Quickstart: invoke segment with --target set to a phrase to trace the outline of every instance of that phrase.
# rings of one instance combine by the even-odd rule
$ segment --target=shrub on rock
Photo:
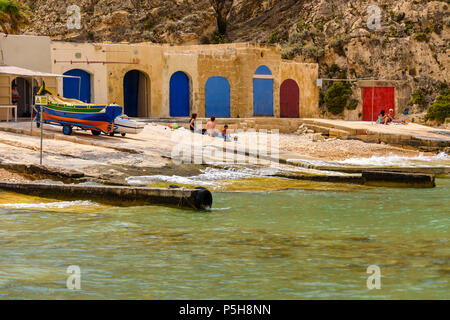
[[[450,118],[450,89],[444,89],[441,93],[436,99],[434,103],[428,108],[425,118],[426,121],[431,120],[435,120],[441,123],[445,122],[446,118]]]
[[[329,112],[335,115],[337,115],[343,112],[347,104],[347,102],[352,93],[351,86],[350,82],[335,82],[327,91],[325,94],[324,100]]]

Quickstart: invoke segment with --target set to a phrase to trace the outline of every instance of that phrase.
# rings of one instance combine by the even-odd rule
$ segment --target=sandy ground
[[[243,133],[235,134],[231,133],[231,137],[238,136],[237,144],[233,141],[224,143],[221,138],[202,137],[200,142],[200,139],[191,140],[193,144],[202,144],[203,148],[210,146],[223,147],[227,148],[230,144],[235,145],[248,150],[259,148],[267,147],[269,154],[272,145],[271,141],[278,142],[278,149],[282,152],[284,151],[296,153],[300,159],[302,156],[306,158],[316,158],[322,160],[344,160],[350,158],[369,158],[373,156],[386,156],[390,155],[407,156],[418,156],[422,152],[395,147],[385,144],[367,143],[355,140],[340,140],[335,138],[325,139],[322,141],[313,141],[314,134],[305,134],[301,135],[291,134],[280,134],[278,138],[273,140],[271,136],[267,136],[267,143],[263,136],[257,135],[257,139],[250,133]],[[158,125],[149,125],[143,133],[141,133],[140,138],[150,142],[153,136],[165,140],[162,145],[168,145],[173,146],[174,141],[190,141],[190,136],[197,136],[192,134],[186,130],[179,132],[169,130],[165,127]]]
[[[417,156],[421,154],[428,155],[432,155],[432,153],[427,153],[391,146],[386,144],[368,143],[356,140],[342,140],[334,138],[328,139],[321,141],[314,141],[313,137],[318,134],[304,134],[300,135],[294,134],[280,134],[278,138],[274,139],[274,142],[279,144],[276,147],[281,153],[288,152],[297,154],[297,158],[302,158],[309,159],[313,158],[326,161],[338,161],[353,158],[369,158],[373,156],[388,156],[392,155],[410,157]],[[238,143],[232,142],[224,143],[222,139],[217,138],[203,137],[201,142],[203,147],[213,146],[226,148],[233,144],[237,147],[247,150],[267,148],[270,155],[272,144],[272,137],[268,135],[266,143],[263,136],[257,135],[256,139],[251,133],[245,133],[233,134],[232,132],[231,137],[238,136]],[[184,139],[188,139],[192,135],[186,131],[175,133],[159,126],[149,126],[143,135],[147,134],[149,137],[153,135],[160,137],[167,137],[167,140],[173,140],[173,135],[178,134]],[[194,143],[201,143],[196,141]]]
[[[313,134],[306,134],[304,135],[282,135],[280,142],[280,149],[282,150],[310,156],[316,158],[323,160],[334,160],[338,161],[353,158],[369,158],[373,156],[386,156],[393,155],[409,157],[418,156],[420,152],[405,149],[383,144],[367,143],[356,140],[342,140],[334,138],[321,141],[313,141]]]

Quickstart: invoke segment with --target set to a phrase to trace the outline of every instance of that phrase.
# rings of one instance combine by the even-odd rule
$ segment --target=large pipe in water
[[[197,210],[210,210],[213,200],[211,192],[203,188],[190,189],[180,188],[157,188],[139,187],[117,186],[101,186],[62,184],[32,183],[16,183],[0,182],[0,189],[23,194],[32,195],[54,199],[69,200],[92,200],[101,203],[122,206],[151,205],[167,205],[177,207],[189,208]]]

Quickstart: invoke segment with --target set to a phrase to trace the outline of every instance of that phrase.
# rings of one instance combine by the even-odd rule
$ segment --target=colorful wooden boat
[[[85,103],[75,99],[69,99],[59,96],[43,85],[37,94],[47,96],[48,100],[47,105],[41,106],[36,106],[38,111],[38,124],[40,124],[40,116],[42,112],[42,121],[45,123],[62,125],[64,134],[70,135],[72,131],[72,127],[79,127],[85,130],[91,130],[94,135],[102,133],[111,133],[115,131],[115,127],[114,120],[119,116],[123,114],[123,107],[116,105],[100,105]]]

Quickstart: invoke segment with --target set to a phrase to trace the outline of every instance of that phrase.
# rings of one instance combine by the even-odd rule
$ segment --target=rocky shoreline
[[[233,159],[235,155],[226,152],[228,146],[237,146],[246,147],[249,153],[245,158],[248,163],[257,163],[260,169],[268,168],[274,164],[269,154],[266,160],[254,158],[260,151],[263,145],[258,144],[254,145],[247,141],[247,133],[239,133],[238,142],[225,142],[221,139],[194,135],[183,129],[173,131],[161,124],[148,124],[141,134],[127,138],[102,136],[95,137],[80,131],[69,137],[62,135],[56,127],[47,127],[46,132],[47,137],[44,141],[44,166],[39,166],[39,136],[0,131],[0,152],[3,156],[0,162],[0,181],[13,182],[27,182],[46,179],[68,183],[92,182],[108,185],[128,185],[126,178],[136,176],[191,177],[200,175],[209,168],[225,170],[235,163],[219,162],[220,153],[213,154],[223,148],[222,156],[226,159]],[[322,137],[318,139],[317,134],[279,134],[279,163],[282,170],[293,171],[303,170],[301,161],[309,161],[320,163],[339,162],[344,160],[375,157],[433,157],[435,153],[422,153],[416,150],[409,150],[384,144]],[[179,141],[184,141],[184,147],[193,150],[200,140],[204,163],[176,163],[171,159],[174,148],[179,145]],[[244,170],[250,166],[243,164],[232,170]],[[316,170],[315,175],[327,175],[325,171]],[[201,138],[199,140],[188,140],[192,138]],[[211,154],[205,151],[216,150]],[[30,127],[25,122],[24,127]]]
[[[7,182],[30,182],[31,180],[23,175],[12,171],[1,168],[0,169],[0,181]]]

